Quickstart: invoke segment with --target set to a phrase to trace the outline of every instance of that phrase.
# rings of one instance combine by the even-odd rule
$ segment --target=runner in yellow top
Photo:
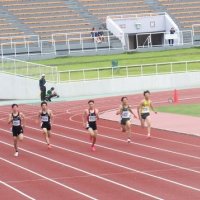
[[[151,136],[151,126],[150,113],[151,109],[156,115],[157,113],[154,108],[152,104],[152,101],[150,99],[150,93],[147,89],[147,91],[144,91],[144,99],[143,99],[138,107],[138,114],[140,118],[142,128],[143,127],[145,127],[145,121],[147,125],[148,135],[147,135],[149,139]]]

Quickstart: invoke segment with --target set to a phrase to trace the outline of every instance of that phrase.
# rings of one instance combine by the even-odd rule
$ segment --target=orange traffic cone
[[[174,103],[178,103],[178,93],[176,89],[174,91]]]

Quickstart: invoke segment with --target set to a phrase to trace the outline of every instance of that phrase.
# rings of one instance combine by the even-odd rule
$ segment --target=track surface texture
[[[82,101],[49,103],[49,107],[53,112],[55,116],[51,137],[52,149],[48,149],[46,145],[39,125],[36,121],[40,105],[34,104],[30,105],[26,104],[20,105],[20,109],[25,115],[27,119],[23,142],[19,143],[19,157],[13,157],[14,152],[10,128],[7,122],[8,115],[11,111],[10,106],[1,106],[0,112],[0,192],[2,200],[8,200],[12,199],[19,200],[24,199],[61,200],[65,199],[74,200],[92,199],[113,200],[144,200],[155,199],[178,200],[200,200],[200,137],[153,128],[151,140],[146,138],[146,130],[137,125],[132,125],[132,142],[128,145],[126,133],[121,133],[119,122],[102,119],[98,120],[98,127],[99,133],[97,137],[96,152],[90,150],[90,143],[89,136],[82,123],[82,114],[84,109],[87,108],[87,100]],[[95,104],[101,113],[119,107],[121,97],[111,97],[105,98],[95,99]],[[198,103],[200,99],[200,89],[179,90],[179,103]],[[157,106],[168,104],[168,98],[172,96],[173,91],[165,92],[152,93],[151,97],[156,107]],[[130,105],[134,107],[141,101],[143,95],[128,95]]]

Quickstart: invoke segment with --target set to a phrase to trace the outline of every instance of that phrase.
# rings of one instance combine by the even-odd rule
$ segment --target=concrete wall
[[[118,18],[118,19],[110,17],[107,17],[106,24],[107,24],[107,28],[115,35],[120,35],[120,33],[121,31],[127,34],[149,33],[158,32],[169,32],[172,27],[174,27],[177,33],[179,30],[179,28],[178,27],[170,16],[166,13],[167,14],[151,16],[147,16],[135,18]],[[140,26],[138,29],[137,25],[141,25]]]
[[[166,28],[166,20],[165,15],[160,15],[156,16],[153,16],[143,17],[136,19],[119,19],[113,21],[126,33],[136,33],[153,32],[165,32]],[[156,23],[155,24],[155,27],[151,27],[150,24],[152,22]],[[141,25],[140,29],[137,29],[136,24],[141,24]]]
[[[70,97],[79,96],[87,96],[102,95],[102,94],[106,95],[117,94],[121,93],[140,92],[147,89],[152,90],[162,90],[184,88],[193,87],[197,87],[200,83],[200,72],[192,72],[188,73],[168,74],[163,75],[145,76],[135,77],[123,78],[109,79],[92,81],[76,82],[59,84],[57,88],[61,96],[72,96]]]
[[[40,80],[35,80],[18,76],[10,75],[8,74],[0,73],[0,86],[1,84],[0,91],[0,99],[36,99],[40,98],[39,81]],[[47,85],[48,88],[52,85],[48,84]]]
[[[162,75],[146,76],[123,78],[110,79],[91,81],[87,81],[66,83],[62,83],[54,85],[61,97],[76,97],[81,99],[84,96],[96,96],[103,95],[107,96],[121,93],[140,92],[146,89],[153,90],[160,90],[175,89],[183,88],[196,87],[200,85],[200,72],[192,72],[188,73],[168,74]],[[1,83],[0,92],[0,99],[39,99],[39,95],[40,93],[38,84],[38,80],[33,80],[21,77],[17,77],[12,75],[4,74],[0,74],[0,85]],[[53,85],[47,83],[47,88],[49,88]]]

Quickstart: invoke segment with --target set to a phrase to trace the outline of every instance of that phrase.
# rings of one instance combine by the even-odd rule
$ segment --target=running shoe
[[[18,157],[19,155],[18,151],[17,153],[16,151],[14,154],[15,157]]]
[[[51,149],[52,148],[51,144],[48,144],[48,149]]]
[[[129,137],[127,140],[128,143],[131,143],[131,141]]]
[[[149,135],[148,133],[147,138],[150,139],[151,137],[150,133]]]
[[[96,149],[93,145],[93,147],[91,147],[91,149],[93,152],[97,150]]]

